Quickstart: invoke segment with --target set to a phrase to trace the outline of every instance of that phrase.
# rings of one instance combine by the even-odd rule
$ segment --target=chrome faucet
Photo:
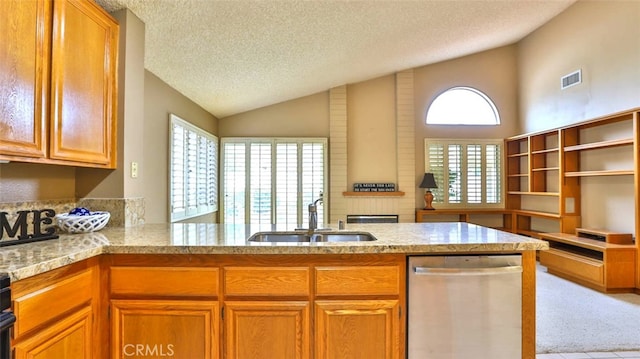
[[[323,194],[321,191],[319,195],[320,197],[317,199],[312,203],[308,205],[309,223],[309,233],[312,234],[317,228],[317,206],[318,202],[323,203]]]

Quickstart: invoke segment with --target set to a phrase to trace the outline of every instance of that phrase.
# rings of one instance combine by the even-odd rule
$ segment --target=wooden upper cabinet
[[[82,0],[54,1],[54,13],[52,41],[51,82],[52,99],[51,108],[51,149],[50,158],[99,165],[115,169],[116,155],[116,88],[117,64],[118,24],[93,2]]]
[[[9,0],[0,2],[0,159],[14,161],[108,168],[116,168],[117,75],[118,23],[91,0],[41,0],[29,1]]]
[[[0,155],[42,158],[46,157],[47,141],[47,115],[49,92],[49,58],[51,31],[51,2],[47,0],[29,1],[0,1],[0,49]]]

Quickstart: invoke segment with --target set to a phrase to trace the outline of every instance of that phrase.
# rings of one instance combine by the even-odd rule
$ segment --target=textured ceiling
[[[109,12],[127,7],[146,24],[145,67],[171,86],[219,118],[327,90],[333,87],[366,80],[399,71],[466,55],[516,42],[570,6],[575,0],[525,0],[372,1],[269,1],[157,0],[95,0]]]

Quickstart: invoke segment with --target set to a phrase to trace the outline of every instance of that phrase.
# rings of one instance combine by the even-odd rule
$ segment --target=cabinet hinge
[[[221,320],[224,320],[224,305],[221,309]]]

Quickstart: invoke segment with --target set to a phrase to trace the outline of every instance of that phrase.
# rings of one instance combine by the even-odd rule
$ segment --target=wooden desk
[[[504,209],[500,208],[492,209],[440,209],[432,210],[416,209],[415,220],[417,222],[425,222],[423,217],[428,215],[432,216],[443,215],[458,215],[459,221],[462,222],[469,222],[469,216],[473,214],[496,214],[509,215],[509,219],[511,216],[512,210]]]

